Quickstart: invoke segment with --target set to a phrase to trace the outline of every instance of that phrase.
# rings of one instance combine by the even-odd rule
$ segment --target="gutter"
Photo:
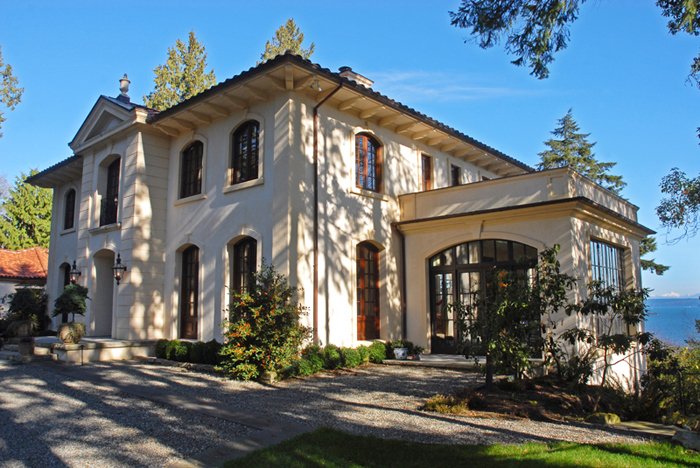
[[[342,88],[344,84],[341,81],[337,88],[329,94],[313,108],[313,143],[314,201],[313,236],[313,303],[312,307],[313,323],[313,343],[319,345],[318,320],[318,304],[319,290],[318,267],[319,252],[318,247],[319,230],[318,209],[318,194],[319,190],[318,185],[318,139],[319,123],[318,110],[322,105]],[[328,326],[328,320],[326,320],[326,330]]]

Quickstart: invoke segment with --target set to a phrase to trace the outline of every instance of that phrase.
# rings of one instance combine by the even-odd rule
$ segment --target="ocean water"
[[[695,320],[700,318],[700,299],[696,298],[690,299],[650,298],[647,302],[647,306],[649,314],[647,319],[646,330],[654,334],[664,341],[677,345],[685,345],[684,341],[690,337],[700,338],[696,333]]]

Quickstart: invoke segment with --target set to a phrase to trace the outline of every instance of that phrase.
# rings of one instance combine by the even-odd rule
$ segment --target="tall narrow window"
[[[257,243],[255,239],[248,237],[234,244],[233,253],[233,272],[232,277],[233,281],[231,288],[240,293],[250,292],[254,279],[253,274],[256,269],[256,257]]]
[[[202,186],[203,152],[203,143],[200,141],[195,141],[186,148],[181,157],[180,190],[180,198],[184,198],[199,194],[201,193]]]
[[[451,179],[451,186],[457,186],[461,185],[461,169],[459,166],[451,165],[451,169],[450,173]]]
[[[231,163],[231,184],[235,184],[259,178],[258,177],[259,155],[259,130],[260,124],[256,121],[248,121],[239,127],[233,135]]]
[[[107,177],[106,194],[102,201],[100,221],[100,226],[101,226],[117,223],[117,216],[119,189],[120,163],[120,157],[109,165],[107,172]]]
[[[355,165],[356,187],[376,192],[381,192],[381,148],[377,142],[370,135],[361,134],[356,135],[356,160]]]
[[[604,287],[611,287],[618,292],[625,289],[624,264],[624,258],[623,249],[600,241],[591,240],[591,266],[592,280],[601,282]],[[598,334],[607,334],[608,331],[613,334],[624,333],[625,329],[625,325],[622,318],[614,319],[606,315],[598,315],[596,319],[596,327]],[[632,333],[632,330],[627,330],[628,333]]]
[[[63,289],[71,283],[70,278],[71,264],[65,264],[61,267],[63,274]],[[62,323],[67,323],[69,320],[69,314],[66,312],[61,314]]]
[[[64,230],[71,229],[74,227],[75,208],[76,198],[76,192],[73,188],[67,192],[65,197],[64,216]]]
[[[428,191],[432,189],[432,170],[431,157],[426,155],[422,155],[421,160],[422,188],[421,186],[422,191]]]
[[[180,301],[180,337],[187,339],[198,339],[198,293],[199,271],[199,249],[195,246],[191,246],[185,250],[182,254],[181,296]]]
[[[368,242],[364,242],[357,245],[357,263],[356,267],[357,283],[357,336],[359,340],[370,340],[379,338],[379,324],[380,310],[379,303],[380,299],[379,276],[379,251],[375,246]]]

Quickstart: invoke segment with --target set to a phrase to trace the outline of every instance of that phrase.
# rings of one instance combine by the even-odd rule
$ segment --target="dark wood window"
[[[233,280],[232,289],[240,293],[250,292],[254,279],[253,274],[256,270],[257,250],[257,243],[255,239],[248,237],[236,243],[233,248],[233,272],[232,276]]]
[[[357,245],[357,264],[356,268],[357,280],[357,336],[359,340],[370,340],[379,338],[380,298],[379,275],[379,251],[375,246],[368,242],[364,242]]]
[[[426,155],[422,155],[421,158],[422,189],[422,191],[428,191],[432,189],[432,170],[431,157]]]
[[[203,152],[203,143],[199,141],[195,141],[186,148],[181,157],[180,199],[200,194],[202,190]]]
[[[591,250],[591,276],[593,281],[597,281],[601,283],[603,287],[611,287],[618,292],[625,289],[624,253],[623,249],[600,241],[591,240],[590,244]],[[624,333],[626,327],[622,318],[613,319],[612,317],[605,315],[596,315],[596,329],[601,334],[607,334],[608,329],[613,334]],[[625,331],[631,334],[636,332],[630,327]]]
[[[494,240],[487,239],[458,244],[435,255],[429,260],[430,290],[431,353],[457,353],[465,337],[461,336],[458,325],[458,319],[450,305],[457,301],[463,304],[471,304],[475,297],[475,293],[484,291],[491,276],[497,270],[516,270],[531,278],[537,261],[537,249],[520,243],[506,240]],[[539,330],[533,330],[532,343],[539,337]]]
[[[63,289],[70,284],[70,277],[71,265],[65,263],[61,268],[63,275]],[[67,323],[69,319],[69,313],[66,312],[61,315],[62,323]]]
[[[120,164],[120,157],[109,165],[107,172],[107,177],[106,194],[102,201],[100,221],[100,226],[101,226],[117,223],[117,217],[119,190]]]
[[[451,186],[457,186],[461,185],[461,169],[459,166],[451,165],[450,175],[451,179]]]
[[[376,192],[381,192],[381,148],[377,142],[370,136],[363,134],[356,135],[356,159],[355,164],[356,186],[360,188]]]
[[[190,339],[198,339],[198,294],[199,272],[199,249],[195,246],[191,246],[182,252],[182,264],[180,310],[180,334],[181,338]]]
[[[65,197],[64,218],[64,229],[72,229],[74,226],[75,209],[76,199],[76,190],[72,189],[68,191]]]
[[[256,179],[258,178],[259,154],[259,130],[260,124],[256,121],[249,121],[240,126],[233,135],[231,163],[231,184],[235,184]]]

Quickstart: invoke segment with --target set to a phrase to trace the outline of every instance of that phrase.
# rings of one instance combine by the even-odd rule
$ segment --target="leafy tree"
[[[261,55],[261,62],[257,62],[260,64],[272,59],[279,55],[283,55],[288,50],[295,54],[307,59],[314,53],[315,46],[312,42],[308,49],[302,49],[302,43],[304,39],[304,34],[302,34],[293,19],[288,19],[285,24],[281,26],[275,33],[274,37],[266,43],[265,50]]]
[[[559,127],[551,132],[556,138],[544,142],[550,149],[539,154],[541,161],[537,169],[547,169],[568,166],[595,182],[619,195],[626,183],[622,181],[622,176],[611,175],[607,172],[617,164],[599,162],[592,151],[593,146],[597,143],[591,143],[586,139],[591,135],[579,133],[580,128],[572,117],[571,108],[564,117],[558,121]]]
[[[3,213],[0,217],[0,248],[17,250],[34,247],[49,247],[52,203],[52,190],[38,187],[26,183],[27,175],[23,174],[16,178],[15,187],[9,190],[9,195],[2,204]],[[30,175],[36,174],[37,170],[31,170]]]
[[[642,269],[649,271],[659,276],[664,274],[670,267],[655,262],[654,259],[647,259],[641,258],[640,260]],[[657,250],[656,240],[655,237],[647,237],[641,241],[639,246],[640,258]]]
[[[155,76],[155,90],[143,98],[145,103],[148,107],[162,111],[196,95],[212,86],[217,82],[213,70],[205,74],[207,55],[205,51],[205,47],[196,40],[194,32],[190,31],[187,46],[178,39],[174,47],[168,48],[168,58],[165,65],[160,65],[154,70]]]
[[[12,67],[8,64],[4,64],[2,57],[2,53],[0,48],[0,101],[10,110],[14,110],[17,104],[21,103],[21,98],[24,88],[17,88],[18,81],[12,72]],[[0,112],[0,128],[5,119],[2,112]],[[0,139],[3,135],[0,131]]]
[[[669,197],[661,200],[660,205],[656,208],[656,212],[663,226],[670,232],[674,229],[679,229],[683,232],[671,242],[676,242],[684,238],[693,237],[698,231],[699,226],[700,196],[700,177],[689,179],[684,172],[674,167],[670,174],[662,178],[661,191]]]

